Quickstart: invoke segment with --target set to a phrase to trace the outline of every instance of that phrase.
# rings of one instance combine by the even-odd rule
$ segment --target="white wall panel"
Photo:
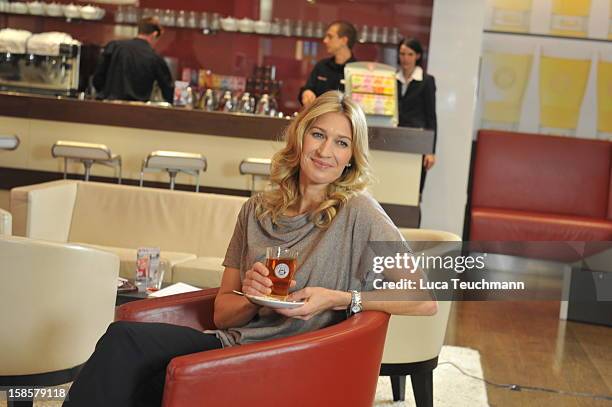
[[[434,168],[429,171],[422,204],[423,216],[422,227],[446,230],[461,235],[462,231],[467,190],[471,145],[475,113],[479,63],[481,51],[484,22],[485,0],[435,0],[434,4],[429,52],[428,71],[436,77],[437,89],[438,139],[437,152],[437,162]]]

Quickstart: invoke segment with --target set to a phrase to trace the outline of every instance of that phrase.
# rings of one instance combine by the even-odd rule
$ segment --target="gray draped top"
[[[309,220],[309,214],[281,218],[277,224],[273,224],[270,217],[259,220],[256,215],[257,203],[261,196],[254,196],[244,204],[241,210],[223,263],[225,267],[238,269],[242,280],[255,261],[265,261],[266,246],[280,246],[294,248],[299,252],[297,271],[295,277],[297,284],[292,290],[318,286],[341,291],[354,290],[364,291],[370,289],[373,277],[368,243],[372,241],[402,241],[401,234],[379,204],[366,192],[351,198],[338,212],[327,229],[320,229]],[[254,318],[244,326],[214,331],[224,346],[230,346],[289,336],[326,327],[345,318],[345,312],[329,310],[318,314],[308,321],[285,317],[266,307],[262,307]]]

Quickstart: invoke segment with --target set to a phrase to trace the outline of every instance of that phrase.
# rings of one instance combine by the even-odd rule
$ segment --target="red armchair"
[[[174,358],[168,366],[163,401],[163,407],[174,407],[192,405],[215,406],[232,406],[243,405],[268,407],[289,404],[295,406],[333,405],[371,406],[374,400],[389,315],[378,312],[364,312],[331,327],[304,334],[226,349],[209,351]],[[196,292],[124,304],[116,310],[116,320],[126,320],[148,322],[163,322],[187,326],[201,330],[214,328],[213,315],[214,299],[218,289],[210,289]]]

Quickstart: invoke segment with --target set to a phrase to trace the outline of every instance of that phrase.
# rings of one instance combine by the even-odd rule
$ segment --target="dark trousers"
[[[215,336],[191,328],[167,324],[118,321],[112,323],[98,342],[94,352],[81,371],[71,387],[67,399],[62,406],[71,407],[83,406],[92,407],[122,407],[161,406],[166,368],[172,358],[179,356],[202,351],[222,348],[222,344]]]

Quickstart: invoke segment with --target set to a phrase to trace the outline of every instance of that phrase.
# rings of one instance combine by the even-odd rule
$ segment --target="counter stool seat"
[[[159,171],[164,171],[168,172],[170,179],[170,183],[169,187],[173,190],[175,186],[176,175],[180,172],[186,173],[195,177],[196,181],[196,186],[195,191],[199,193],[199,180],[200,172],[206,171],[207,165],[207,160],[202,154],[171,151],[154,151],[145,158],[142,165],[140,180],[140,186],[143,187],[144,172]]]
[[[90,143],[71,141],[64,141],[60,140],[53,145],[51,151],[53,157],[64,159],[64,179],[67,179],[67,164],[69,160],[80,162],[84,165],[85,173],[85,181],[89,181],[91,166],[95,163],[117,168],[118,170],[118,183],[121,184],[122,178],[122,163],[120,155],[113,155],[110,149],[105,144]]]
[[[251,192],[256,192],[256,178],[269,178],[271,170],[271,159],[255,158],[247,158],[242,160],[239,166],[239,170],[241,174],[246,175],[251,175],[252,179]]]
[[[0,135],[0,150],[16,150],[20,143],[20,140],[18,136],[14,135]]]

